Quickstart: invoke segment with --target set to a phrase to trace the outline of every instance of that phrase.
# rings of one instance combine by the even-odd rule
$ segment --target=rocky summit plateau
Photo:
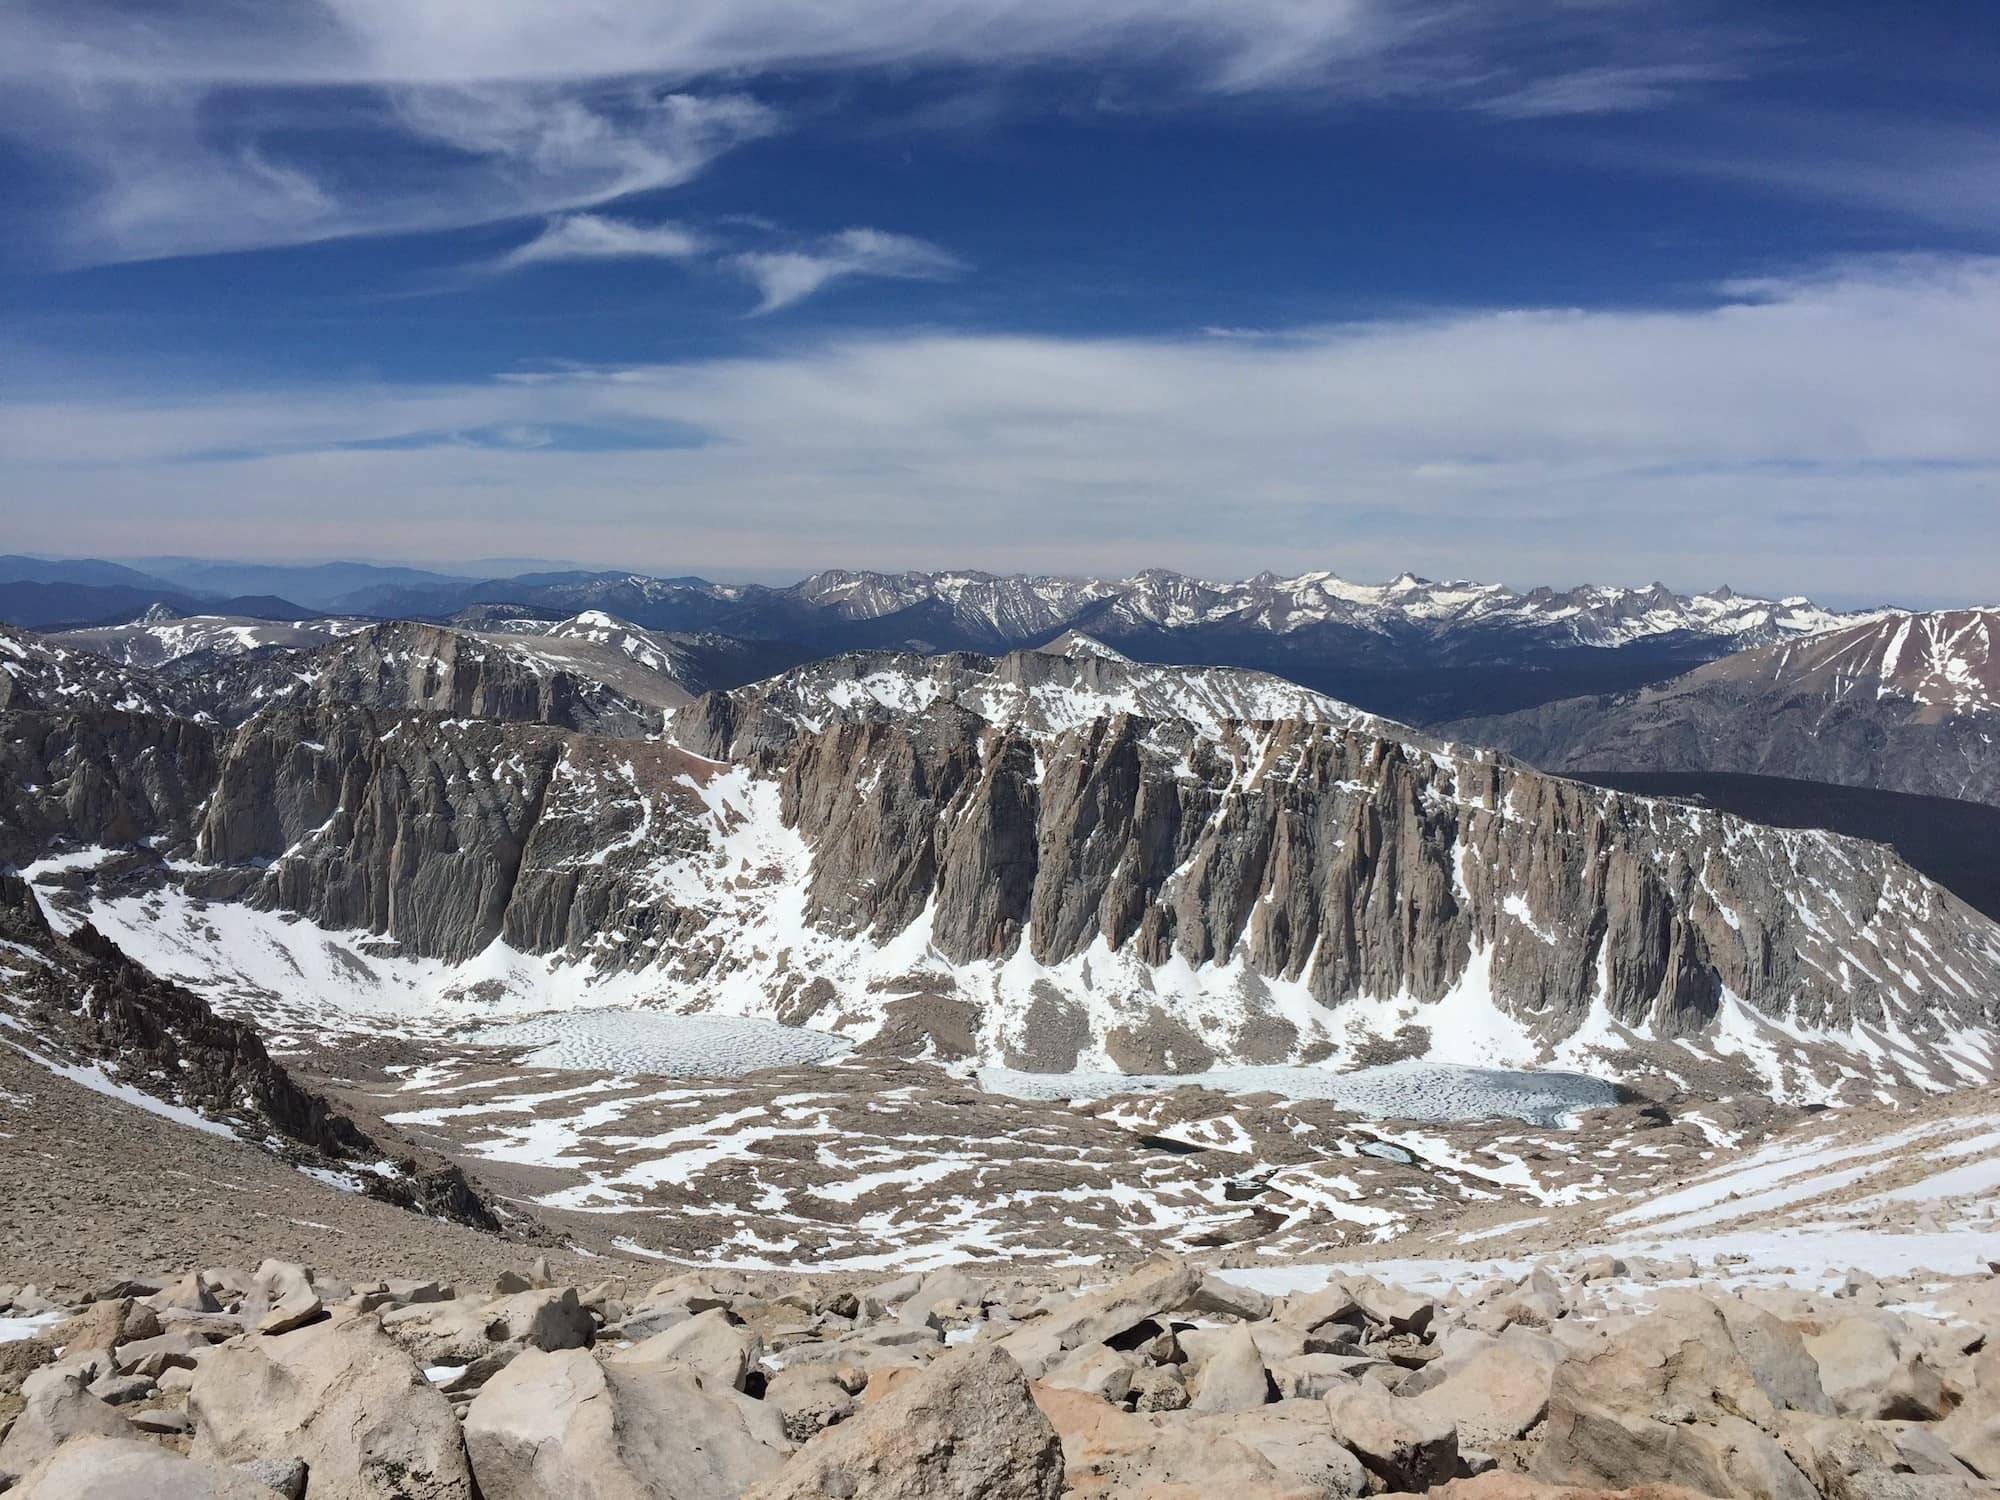
[[[1263,577],[1241,585],[850,573],[772,591],[605,575],[447,589],[386,619],[381,597],[270,619],[159,607],[119,622],[0,638],[0,1491],[41,1500],[137,1496],[374,1500],[1302,1499],[1394,1493],[1491,1500],[1861,1500],[1989,1494],[1999,1488],[2000,941],[1967,816],[1878,830],[1693,786],[1661,796],[1620,784],[1673,768],[1972,807],[1992,700],[1985,613],[1832,615],[1795,600]],[[1642,690],[1412,725],[1267,651],[1326,652],[1336,627],[1377,641],[1369,670],[1555,670],[1547,651],[1608,652],[1662,674]]]

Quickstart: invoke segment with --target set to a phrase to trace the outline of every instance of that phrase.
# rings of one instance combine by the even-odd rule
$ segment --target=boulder
[[[1185,1409],[1189,1404],[1190,1398],[1184,1377],[1177,1365],[1143,1366],[1132,1376],[1132,1397],[1135,1409],[1142,1413],[1170,1412]]]
[[[1737,1351],[1720,1308],[1702,1299],[1632,1320],[1595,1343],[1573,1348],[1554,1371],[1544,1434],[1532,1467],[1537,1478],[1574,1485],[1651,1483],[1676,1484],[1704,1493],[1756,1500],[1818,1500],[1815,1489],[1774,1440],[1778,1410]]]
[[[218,1347],[197,1367],[187,1398],[197,1427],[192,1456],[227,1465],[280,1454],[299,1457],[310,1469],[313,1500],[467,1500],[473,1492],[453,1409],[405,1352],[368,1316],[324,1320],[282,1335],[250,1337]]]
[[[111,1407],[88,1392],[76,1376],[51,1366],[30,1374],[22,1384],[23,1408],[0,1443],[0,1488],[28,1472],[72,1439],[90,1436],[130,1439],[137,1437],[132,1425]]]
[[[1679,1486],[1643,1484],[1633,1488],[1610,1489],[1549,1484],[1526,1476],[1497,1473],[1457,1480],[1429,1491],[1430,1500],[1708,1500],[1703,1496]]]
[[[1509,1330],[1508,1334],[1475,1352],[1409,1399],[1457,1428],[1462,1439],[1478,1446],[1519,1439],[1546,1415],[1554,1373],[1562,1351],[1548,1338]]]
[[[65,1349],[67,1354],[96,1350],[109,1350],[122,1343],[159,1334],[162,1330],[156,1313],[151,1308],[140,1308],[130,1297],[93,1302],[71,1317],[45,1332],[43,1336],[48,1343]]]
[[[1250,1288],[1238,1286],[1210,1273],[1203,1277],[1184,1308],[1174,1308],[1167,1311],[1190,1311],[1213,1316],[1230,1317],[1252,1322],[1261,1321],[1272,1316],[1273,1301],[1268,1295]]]
[[[1073,1351],[1038,1383],[1051,1388],[1086,1391],[1112,1403],[1123,1403],[1132,1393],[1135,1376],[1143,1362],[1135,1355],[1099,1344]]]
[[[1234,1323],[1216,1327],[1176,1328],[1172,1336],[1191,1368],[1199,1369],[1214,1352],[1233,1340],[1239,1332],[1247,1330],[1259,1356],[1267,1367],[1278,1361],[1299,1357],[1308,1351],[1309,1337],[1298,1330],[1275,1322]]]
[[[1458,1434],[1449,1420],[1413,1401],[1402,1399],[1372,1384],[1359,1383],[1330,1392],[1324,1400],[1334,1435],[1389,1487],[1418,1490],[1450,1480],[1457,1473],[1459,1458]]]
[[[249,1460],[235,1465],[235,1470],[248,1476],[288,1500],[305,1500],[308,1474],[305,1463],[297,1457],[282,1456]]]
[[[1198,1412],[1244,1412],[1264,1405],[1274,1393],[1270,1379],[1248,1324],[1238,1323],[1227,1331],[1221,1342],[1201,1366],[1191,1386],[1189,1409]]]
[[[1361,1315],[1360,1305],[1343,1281],[1333,1281],[1316,1292],[1297,1294],[1282,1300],[1274,1308],[1272,1316],[1278,1322],[1308,1333],[1328,1323],[1356,1321]]]
[[[1186,1305],[1200,1287],[1201,1277],[1195,1268],[1174,1256],[1157,1256],[1121,1281],[1095,1292],[1077,1296],[1054,1311],[1001,1340],[1001,1346],[1032,1374],[1038,1374],[1055,1364],[1061,1354],[1085,1344],[1107,1342],[1166,1311]]]
[[[190,1272],[147,1300],[158,1312],[169,1309],[202,1313],[214,1313],[222,1311],[222,1307],[207,1279],[200,1270]]]
[[[722,1386],[711,1386],[686,1367],[602,1365],[585,1350],[524,1351],[488,1382],[465,1414],[465,1439],[482,1500],[546,1500],[557,1496],[591,1500],[734,1500],[746,1487],[779,1471],[788,1450],[779,1413]]]
[[[1400,1288],[1388,1287],[1370,1277],[1352,1278],[1348,1283],[1348,1290],[1366,1317],[1399,1333],[1421,1334],[1428,1328],[1436,1312],[1436,1302],[1430,1297]]]
[[[167,1368],[180,1367],[191,1368],[211,1347],[210,1340],[176,1328],[158,1336],[119,1345],[114,1352],[115,1367],[121,1372],[149,1374],[155,1378]]]
[[[1708,1299],[1721,1313],[1733,1347],[1767,1396],[1777,1408],[1829,1416],[1835,1408],[1823,1385],[1821,1369],[1798,1329],[1770,1312],[1731,1296]],[[1671,1308],[1674,1298],[1690,1294],[1669,1293],[1661,1299],[1660,1306]]]
[[[821,1433],[801,1450],[775,1478],[749,1490],[744,1500],[813,1500],[817,1497],[843,1497],[847,1500],[1055,1500],[1063,1481],[1063,1450],[1053,1427],[1031,1399],[1020,1366],[997,1345],[972,1345],[941,1356],[927,1371],[904,1379],[884,1400],[871,1400],[858,1415]]]
[[[1869,1317],[1840,1319],[1803,1343],[1817,1365],[1823,1390],[1841,1414],[1866,1419],[1937,1420],[1948,1409],[1940,1376],[1915,1349],[1907,1347],[1890,1326]]]
[[[1320,1399],[1336,1388],[1353,1382],[1381,1362],[1370,1357],[1310,1353],[1291,1359],[1272,1362],[1268,1367],[1273,1382],[1281,1398]]]
[[[533,1289],[483,1302],[457,1299],[415,1304],[381,1313],[381,1327],[424,1366],[467,1366],[498,1354],[508,1357],[530,1347],[547,1352],[589,1346],[595,1338],[595,1322],[578,1301],[573,1287],[558,1290]]]
[[[769,1377],[762,1400],[779,1413],[787,1439],[799,1444],[851,1416],[856,1408],[854,1396],[841,1382],[834,1368],[823,1363],[784,1367]]]
[[[156,1444],[135,1438],[82,1437],[69,1442],[26,1474],[18,1488],[9,1492],[9,1500],[273,1500],[273,1491],[241,1472],[181,1457]]]
[[[1097,1500],[1325,1500],[1327,1492],[1313,1480],[1286,1473],[1229,1433],[1241,1417],[1215,1416],[1195,1419],[1186,1413],[1127,1413],[1084,1392],[1053,1389],[1037,1384],[1034,1401],[1059,1433],[1066,1495]]]
[[[1366,1494],[1368,1477],[1363,1465],[1335,1434],[1323,1400],[1284,1400],[1251,1411],[1227,1415],[1189,1415],[1181,1420],[1187,1431],[1201,1437],[1238,1444],[1263,1458],[1281,1474],[1310,1486],[1315,1494],[1334,1500]]]
[[[393,1302],[399,1306],[426,1304],[450,1299],[454,1295],[451,1289],[442,1285],[434,1279],[390,1278],[384,1282],[384,1288]]]
[[[2000,1483],[2000,1388],[1994,1388],[1983,1380],[1936,1428],[1937,1433],[1958,1460],[1974,1473],[1989,1481]]]
[[[982,1306],[986,1293],[986,1285],[956,1270],[949,1268],[928,1274],[897,1311],[898,1319],[908,1325],[919,1327],[932,1326],[939,1305],[965,1308],[975,1313]]]
[[[719,1308],[705,1311],[670,1329],[612,1353],[609,1362],[622,1366],[657,1367],[670,1364],[683,1365],[701,1376],[706,1386],[743,1390],[749,1371],[755,1367],[762,1353],[761,1340],[733,1320],[729,1312]]]
[[[683,1303],[664,1303],[645,1308],[628,1311],[625,1317],[604,1328],[606,1336],[616,1335],[634,1341],[643,1340],[683,1324],[695,1315]]]
[[[266,1297],[267,1309],[257,1321],[257,1329],[261,1334],[276,1335],[291,1331],[320,1318],[324,1305],[307,1269],[293,1263],[267,1260],[259,1266],[253,1280]]]
[[[56,1360],[55,1346],[41,1338],[25,1338],[0,1342],[0,1395],[9,1395],[17,1392],[28,1375]]]

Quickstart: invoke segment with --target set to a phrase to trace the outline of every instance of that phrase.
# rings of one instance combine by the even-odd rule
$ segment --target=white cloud
[[[640,225],[595,214],[573,214],[550,220],[538,236],[508,253],[499,263],[502,268],[510,269],[532,264],[570,260],[643,259],[693,260],[710,250],[709,237],[673,224]]]
[[[859,226],[843,231],[801,250],[743,252],[730,258],[730,264],[757,287],[762,297],[756,312],[768,313],[799,302],[835,280],[857,276],[909,280],[936,280],[950,277],[964,270],[963,262],[941,248],[917,238]]]
[[[1928,123],[1855,113],[1834,114],[1793,109],[1725,112],[1719,119],[1739,146],[1728,150],[1673,141],[1653,142],[1626,155],[1648,167],[1711,177],[1961,231],[2000,228],[2000,129],[1989,123]]]
[[[1560,116],[1627,113],[1660,106],[1691,89],[1741,76],[1738,66],[1718,61],[1591,66],[1534,80],[1484,101],[1485,111],[1504,118],[1530,119]]]
[[[1685,64],[1702,46],[1735,47],[1701,0],[1627,0],[1611,6],[1558,1],[1523,8],[1516,0],[964,0],[947,6],[914,6],[899,0],[710,0],[595,0],[567,7],[536,0],[323,0],[314,6],[213,3],[170,9],[135,27],[127,8],[110,0],[17,0],[0,20],[0,73],[155,82],[170,80],[252,84],[561,82],[654,75],[679,78],[884,65],[1007,67],[1046,62],[1169,65],[1204,87],[1226,90],[1330,87],[1379,93],[1504,92],[1540,75],[1668,60]]]
[[[625,85],[582,93],[532,85],[406,87],[358,101],[344,95],[302,99],[292,106],[314,134],[360,130],[396,138],[397,147],[344,156],[325,153],[282,162],[263,138],[271,132],[251,115],[218,132],[198,88],[97,85],[77,90],[29,89],[36,105],[16,116],[47,151],[68,162],[81,194],[64,229],[66,253],[83,262],[103,262],[254,249],[354,236],[426,232],[593,207],[630,194],[682,185],[734,146],[777,129],[777,114],[744,95],[660,92]],[[300,118],[283,121],[296,136]]]
[[[1154,562],[1217,574],[1320,564],[1388,577],[1403,567],[1529,583],[1595,577],[1916,597],[1991,593],[2000,558],[1992,507],[2000,460],[2000,259],[1858,262],[1818,275],[1742,287],[1705,310],[1481,312],[1262,336],[1128,340],[938,334],[847,338],[769,355],[599,371],[569,370],[446,387],[314,387],[297,392],[26,403],[0,408],[0,494],[35,497],[6,517],[15,546],[72,552],[114,532],[134,551],[258,550],[271,554],[348,553],[363,534],[372,553],[435,557],[463,550],[468,526],[520,553],[806,570],[832,562],[1121,570]],[[517,427],[552,435],[532,452],[448,443],[368,447],[414,435]],[[653,451],[586,450],[563,435],[671,429],[707,441]]]
[[[737,143],[776,128],[777,117],[740,94],[760,77],[811,70],[978,68],[999,79],[1021,67],[1055,62],[1141,78],[1156,105],[1202,93],[1284,92],[1351,101],[1411,98],[1518,113],[1591,112],[1639,107],[1711,78],[1737,44],[1706,21],[1707,0],[1633,0],[1617,5],[1552,3],[1526,19],[1515,0],[964,0],[943,7],[898,0],[596,0],[568,6],[535,0],[333,0],[306,5],[229,0],[155,8],[140,26],[123,0],[19,0],[0,7],[0,126],[39,159],[63,161],[82,188],[62,233],[71,257],[92,262],[255,248],[349,235],[421,231],[573,210],[684,182]],[[357,129],[370,140],[362,162],[338,157],[331,145]]]

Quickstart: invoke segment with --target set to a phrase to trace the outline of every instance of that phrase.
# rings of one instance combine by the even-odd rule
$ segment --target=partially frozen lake
[[[580,1011],[526,1021],[481,1032],[480,1041],[537,1047],[521,1061],[531,1066],[637,1075],[692,1076],[735,1076],[766,1068],[824,1061],[849,1053],[853,1044],[845,1038],[767,1020],[707,1014],[676,1015],[660,1011],[606,1008]]]
[[[1231,1093],[1273,1093],[1290,1099],[1323,1098],[1344,1109],[1373,1118],[1442,1123],[1500,1115],[1543,1125],[1557,1125],[1577,1110],[1616,1103],[1619,1096],[1613,1084],[1576,1073],[1521,1071],[1413,1062],[1402,1062],[1344,1073],[1308,1066],[1244,1066],[1183,1075],[1132,1075],[1109,1073],[1034,1074],[993,1067],[979,1069],[978,1080],[984,1089],[1022,1097],[1066,1100],[1193,1086]]]
[[[1575,1073],[1518,1071],[1417,1062],[1404,1062],[1344,1073],[1308,1066],[1244,1066],[1186,1075],[1130,1075],[1107,1072],[1032,1074],[996,1067],[978,1069],[976,1082],[986,1091],[1029,1099],[1068,1100],[1191,1086],[1238,1094],[1267,1092],[1294,1099],[1319,1098],[1372,1118],[1440,1123],[1499,1115],[1552,1126],[1580,1109],[1615,1103],[1618,1093],[1612,1084]],[[479,1041],[533,1048],[520,1061],[536,1067],[675,1077],[737,1076],[772,1067],[836,1060],[852,1052],[852,1043],[843,1037],[761,1019],[709,1014],[679,1015],[648,1009],[600,1008],[544,1016],[481,1031]]]

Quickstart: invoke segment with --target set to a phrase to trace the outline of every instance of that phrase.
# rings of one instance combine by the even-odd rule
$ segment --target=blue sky
[[[1925,603],[1989,598],[2000,548],[2000,13],[1987,5],[1709,4],[1688,0],[964,0],[928,9],[884,0],[310,0],[14,0],[0,16],[0,509],[15,550],[441,560],[506,552],[674,572],[781,575],[833,564],[1123,572],[1158,564],[1218,576],[1329,566],[1345,573],[1713,584]]]

